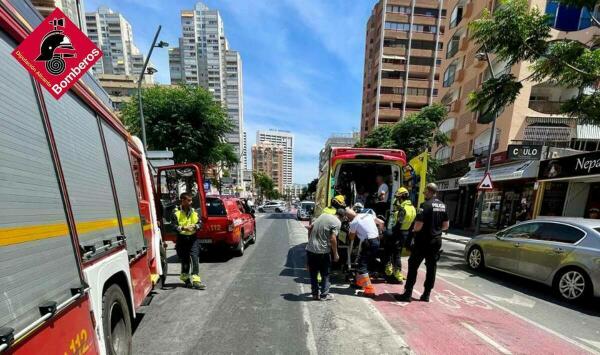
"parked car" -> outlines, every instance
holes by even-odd
[[[207,218],[199,234],[200,242],[204,247],[224,245],[230,247],[239,256],[243,255],[246,245],[255,243],[256,239],[256,224],[252,209],[248,206],[246,202],[236,197],[222,196],[206,196],[206,202]]]
[[[297,215],[297,219],[300,220],[309,220],[311,219],[314,212],[315,203],[312,201],[303,201],[298,204]]]
[[[283,212],[287,210],[285,202],[281,201],[267,201],[266,203],[258,207],[258,212],[269,213],[275,212],[279,213]]]
[[[554,288],[560,297],[569,301],[576,301],[592,295],[600,297],[600,220],[558,217],[542,218],[520,223],[494,234],[477,236],[468,242],[465,248],[465,260],[471,269],[476,270],[486,267],[500,270],[543,283]]]

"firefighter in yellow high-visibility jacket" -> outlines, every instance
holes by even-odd
[[[200,244],[195,232],[201,229],[201,222],[198,214],[192,206],[192,194],[183,192],[180,196],[181,206],[173,211],[172,221],[177,231],[176,250],[181,263],[181,270],[180,279],[185,283],[186,287],[203,290],[207,287],[203,284],[199,275],[199,260]],[[190,273],[190,265],[191,267],[191,276]]]
[[[384,245],[385,255],[387,263],[385,268],[385,272],[388,277],[393,277],[395,281],[401,283],[405,280],[401,272],[401,254],[404,243],[409,239],[411,227],[416,217],[416,210],[409,197],[409,192],[405,187],[400,187],[395,193],[393,210],[390,216],[385,234]]]

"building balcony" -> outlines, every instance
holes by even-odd
[[[568,142],[572,139],[576,137],[576,132],[575,128],[570,127],[566,126],[529,126],[525,128],[523,136],[523,140],[529,142]]]
[[[528,107],[533,110],[540,113],[549,114],[560,114],[560,108],[564,101],[558,101],[536,100],[530,100]]]
[[[488,145],[487,143],[486,145],[473,148],[473,156],[479,157],[483,156],[487,156],[489,154]],[[493,146],[492,152],[496,151],[499,147],[499,143],[497,139]]]

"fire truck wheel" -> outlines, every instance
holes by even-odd
[[[244,232],[242,229],[240,236],[240,240],[238,244],[235,249],[235,255],[240,257],[243,256],[245,249]]]
[[[102,314],[105,344],[107,350],[107,354],[113,355],[132,354],[132,334],[130,314],[127,301],[121,289],[117,284],[112,284],[105,292],[103,296],[103,301]]]

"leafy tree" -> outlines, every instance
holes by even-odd
[[[232,166],[239,161],[231,146],[224,141],[225,135],[232,131],[232,125],[223,107],[215,101],[210,92],[203,88],[192,86],[156,86],[142,90],[148,149],[157,150],[169,149],[173,151],[176,162],[198,162],[208,166],[219,163],[227,167]],[[126,104],[121,113],[123,121],[133,135],[140,135],[140,125],[138,100],[135,98]]]
[[[421,153],[430,150],[434,144],[445,145],[449,142],[449,137],[438,130],[439,125],[447,118],[447,109],[442,104],[436,104],[422,108],[418,113],[409,115],[403,120],[392,125],[383,125],[378,127],[374,130],[364,139],[364,147],[377,148],[402,149],[406,154],[409,159],[415,157]],[[440,165],[438,161],[430,157],[428,165],[428,181],[434,181],[438,169]]]
[[[268,199],[275,199],[279,198],[280,194],[276,189],[273,181],[270,177],[263,173],[259,172],[254,172],[254,179],[255,185],[258,190],[259,195],[263,201],[265,197]]]
[[[378,148],[387,148],[400,149],[404,150],[408,157],[411,158],[416,156],[424,151],[428,150],[435,144],[446,145],[449,139],[447,135],[436,130],[447,117],[447,110],[442,104],[435,104],[424,108],[418,113],[409,115],[403,120],[392,125],[381,125],[374,130],[365,138],[364,143],[365,147]]]
[[[306,200],[315,193],[317,188],[318,180],[316,177],[315,179],[313,179],[303,191],[302,195],[300,196],[300,200]]]
[[[530,7],[527,0],[502,0],[502,4],[492,14],[486,9],[481,17],[470,24],[471,36],[487,51],[495,54],[497,58],[512,65],[525,61],[531,62],[532,74],[527,78],[519,80],[511,74],[505,74],[484,83],[480,90],[471,94],[468,103],[471,109],[481,112],[482,123],[488,122],[505,107],[513,103],[522,89],[522,80],[529,80],[540,82],[549,81],[559,86],[579,89],[579,94],[562,105],[561,112],[584,121],[600,123],[600,92],[597,87],[600,82],[600,36],[595,36],[592,41],[586,43],[564,38],[551,40],[551,29],[548,21],[549,17],[543,13],[536,7]],[[600,4],[600,0],[560,0],[560,4],[584,7],[592,14],[592,26],[600,27],[600,22],[593,16],[595,7]]]

